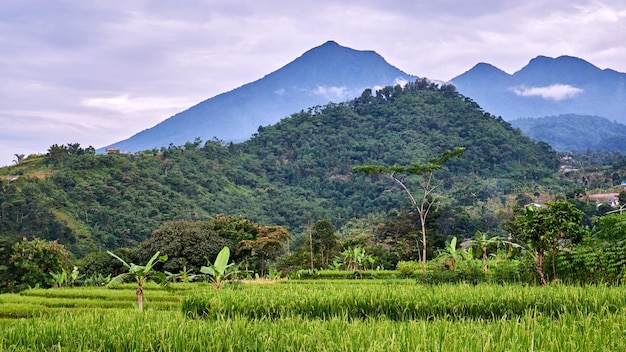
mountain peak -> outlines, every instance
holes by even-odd
[[[488,64],[479,64],[464,74],[452,80],[459,92],[471,98],[492,114],[499,115],[508,120],[522,118],[574,113],[582,115],[596,115],[624,122],[626,86],[626,74],[607,69],[602,70],[581,58],[565,55],[554,58],[542,55],[531,59],[528,64],[512,75],[498,74],[500,70]]]
[[[335,41],[331,40],[330,40],[320,45],[312,48],[305,52],[302,56],[304,56],[308,54],[322,51],[325,52],[335,52],[343,49],[346,50],[355,50],[353,49],[342,46]]]
[[[494,75],[504,75],[509,76],[509,74],[502,70],[488,63],[481,62],[477,64],[467,72],[471,71],[476,73]]]
[[[341,46],[338,43],[332,40],[330,40],[326,42],[319,47],[324,47]]]
[[[538,56],[530,60],[530,62],[520,70],[513,75],[525,79],[532,77],[537,80],[544,80],[546,76],[555,78],[559,77],[582,77],[587,81],[589,75],[593,75],[598,73],[602,70],[592,64],[580,58],[565,55],[554,58],[543,56]]]
[[[477,64],[469,70],[462,74],[452,79],[452,83],[464,86],[477,84],[472,82],[476,82],[477,80],[482,83],[491,82],[491,84],[509,79],[510,75],[502,70],[488,63],[481,62]]]
[[[125,151],[136,151],[162,147],[170,144],[181,145],[198,137],[205,140],[216,138],[227,141],[242,141],[247,139],[258,130],[258,127],[276,123],[286,116],[316,105],[322,105],[332,102],[339,103],[359,96],[365,89],[397,84],[399,80],[414,81],[416,77],[405,73],[385,61],[383,57],[373,51],[361,51],[342,46],[331,39],[320,46],[312,48],[290,63],[258,80],[204,101],[156,125],[112,146]]]
[[[301,61],[309,58],[313,60],[341,60],[347,58],[354,59],[356,55],[360,60],[368,56],[375,57],[380,61],[384,61],[384,59],[374,51],[366,51],[358,50],[343,46],[334,41],[330,40],[323,44],[307,51],[294,61]]]

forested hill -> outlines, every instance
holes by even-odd
[[[0,234],[5,239],[35,236],[64,243],[79,257],[91,251],[133,245],[149,236],[151,231],[170,219],[207,219],[216,214],[239,214],[263,224],[285,226],[293,233],[300,231],[309,223],[326,217],[339,227],[351,219],[410,206],[405,196],[385,180],[351,173],[352,167],[361,164],[408,164],[414,161],[425,161],[445,150],[460,146],[467,148],[463,156],[450,162],[437,176],[445,182],[439,191],[447,197],[441,205],[449,208],[468,205],[549,181],[558,167],[558,156],[547,144],[533,142],[504,121],[485,112],[475,103],[457,93],[453,86],[445,85],[441,87],[424,80],[404,86],[387,87],[375,93],[367,89],[359,98],[345,103],[316,107],[297,113],[273,126],[261,127],[256,135],[246,143],[223,145],[218,141],[193,141],[181,147],[174,146],[130,155],[122,154],[98,155],[73,145],[51,147],[47,156],[28,158],[18,165],[0,169],[2,191],[0,195]],[[454,213],[443,228],[452,228]]]
[[[588,150],[604,150],[610,152],[619,152],[626,155],[626,125],[598,116],[586,116],[570,114],[565,115],[520,119],[509,121],[512,125],[521,129],[523,133],[538,141],[543,141],[549,144],[556,150],[562,152],[584,152]]]

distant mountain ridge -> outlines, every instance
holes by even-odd
[[[598,116],[586,116],[567,114],[568,115],[551,116],[540,118],[534,118],[518,119],[510,121],[511,125],[518,128],[526,135],[537,141],[542,141],[548,143],[556,150],[562,152],[584,152],[588,150],[605,150],[611,152],[617,151],[626,155],[626,125]]]
[[[506,120],[512,120],[522,118],[553,116],[567,114],[573,114],[605,117],[626,124],[626,74],[610,69],[601,69],[582,59],[570,56],[562,56],[555,58],[539,56],[530,61],[525,67],[511,75],[488,63],[479,63],[468,71],[450,80],[463,95],[470,97],[488,112],[501,116]]]
[[[244,141],[257,131],[258,127],[273,124],[293,113],[318,105],[322,105],[332,102],[343,102],[360,95],[364,89],[382,87],[404,81],[414,81],[417,77],[408,74],[389,64],[379,55],[373,51],[360,51],[341,46],[332,40],[312,49],[290,63],[258,80],[228,92],[217,95],[169,118],[164,121],[129,138],[109,146],[120,150],[133,152],[158,148],[171,144],[181,145],[198,137],[204,140],[216,138],[225,141]]]
[[[358,96],[367,88],[375,89],[405,81],[413,81],[418,77],[406,73],[388,63],[374,51],[360,51],[341,46],[332,40],[309,50],[290,63],[258,80],[206,100],[124,140],[111,145],[119,150],[133,152],[183,144],[199,137],[205,141],[215,138],[222,141],[240,142],[246,140],[264,126],[271,125],[294,113],[331,102],[343,102]],[[517,72],[510,74],[488,63],[481,63],[451,80],[459,92],[477,102],[485,111],[509,121],[530,118],[567,115],[603,117],[626,125],[626,74],[609,69],[601,69],[582,59],[570,56],[550,57],[538,56]],[[571,130],[573,126],[561,126],[559,133],[555,129],[556,119],[550,121],[552,127],[541,131],[539,138],[530,131],[533,123],[545,125],[544,121],[526,121],[522,131],[539,140],[557,143],[556,150],[572,147],[588,149],[603,145],[595,135],[567,133],[569,141],[558,141],[563,135],[563,129]],[[608,134],[600,140],[616,137]],[[550,137],[549,130],[556,134]],[[609,143],[611,147],[620,143]],[[567,119],[560,119],[567,125]]]

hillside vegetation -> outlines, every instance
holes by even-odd
[[[485,112],[473,101],[457,93],[453,86],[445,85],[440,87],[423,79],[405,86],[386,87],[378,92],[367,90],[358,98],[345,103],[314,107],[294,114],[272,126],[259,127],[258,132],[246,143],[225,145],[217,140],[204,142],[198,139],[183,145],[131,154],[94,155],[91,148],[84,149],[74,144],[51,147],[46,156],[31,156],[17,165],[0,169],[0,235],[5,242],[33,236],[66,244],[74,256],[81,257],[90,252],[135,245],[149,236],[153,230],[170,220],[207,220],[218,214],[242,215],[259,223],[285,226],[293,235],[303,232],[307,225],[320,219],[330,219],[338,228],[356,218],[365,218],[370,214],[386,214],[409,209],[410,204],[404,195],[385,179],[352,174],[352,167],[363,164],[399,165],[426,160],[454,147],[466,147],[463,157],[450,161],[436,176],[444,182],[437,192],[445,196],[437,211],[438,223],[432,229],[441,233],[497,229],[498,223],[493,209],[486,206],[488,201],[506,202],[506,196],[536,189],[546,192],[557,187],[554,177],[559,165],[558,155],[545,143],[536,143],[506,122]]]
[[[584,152],[588,150],[604,150],[610,152],[626,153],[626,125],[602,117],[567,114],[566,115],[552,116],[540,118],[532,118],[520,119],[511,121],[512,125],[521,129],[523,133],[536,140],[546,142],[559,152]]]

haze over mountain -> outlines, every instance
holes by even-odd
[[[452,79],[452,82],[462,94],[471,98],[487,111],[508,121],[521,118],[553,116],[565,114],[587,115],[604,117],[622,123],[626,123],[626,74],[609,69],[603,70],[580,58],[565,56],[554,58],[539,56],[530,61],[525,67],[511,75],[487,63],[479,63],[468,71]]]
[[[609,152],[617,151],[626,155],[626,125],[601,117],[567,114],[556,116],[550,116],[539,118],[532,118],[518,119],[510,121],[512,126],[520,128],[524,134],[536,140],[548,143],[556,150],[562,152],[584,152],[588,150],[605,150]]]
[[[332,40],[313,48],[282,68],[256,81],[206,100],[170,118],[123,141],[117,142],[110,146],[120,150],[133,152],[166,146],[170,144],[181,145],[198,137],[204,140],[216,138],[225,141],[244,141],[257,131],[258,127],[273,124],[295,112],[331,102],[342,102],[358,96],[367,88],[382,87],[404,81],[414,81],[416,77],[408,74],[389,64],[379,55],[373,51],[360,51],[341,46]]]

